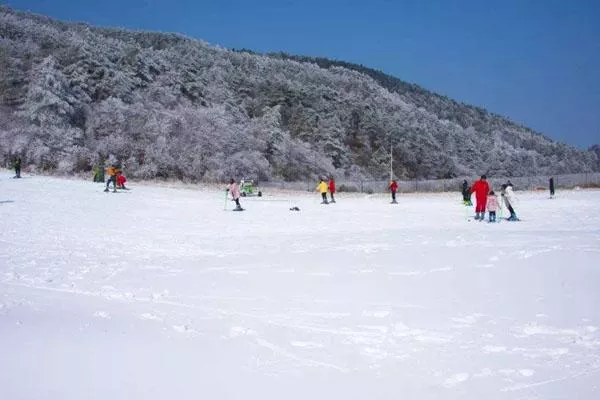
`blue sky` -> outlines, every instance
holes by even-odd
[[[282,0],[278,1],[240,0],[105,0],[101,1],[69,0],[9,0],[4,3],[18,9],[32,11],[65,20],[88,22],[97,25],[180,33],[228,48],[246,48],[261,52],[280,51],[301,55],[320,56],[363,64],[463,102],[480,106],[538,130],[550,138],[585,148],[600,141],[600,0],[410,0],[320,0]]]

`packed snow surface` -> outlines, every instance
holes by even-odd
[[[463,206],[458,188],[456,193],[400,195],[398,205],[389,204],[389,196],[339,193],[337,204],[321,205],[318,193],[266,192],[262,198],[242,198],[243,212],[231,212],[233,205],[222,190],[131,184],[133,190],[106,194],[100,183],[32,176],[16,180],[8,171],[0,172],[0,399],[146,399],[489,399],[600,399],[600,190],[559,191],[553,200],[544,192],[517,192],[520,222],[474,222],[472,210]]]

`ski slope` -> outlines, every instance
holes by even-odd
[[[460,193],[399,195],[399,205],[391,205],[384,195],[338,194],[337,204],[321,205],[318,193],[266,193],[263,198],[242,198],[243,212],[232,212],[222,190],[131,184],[131,192],[103,193],[101,183],[34,176],[16,180],[5,170],[0,172],[0,400],[130,399],[475,399],[567,399],[594,400],[600,397],[600,190],[561,191],[551,200],[546,192],[518,192],[517,212],[523,221],[495,223],[470,221]],[[300,212],[288,211],[298,205]]]

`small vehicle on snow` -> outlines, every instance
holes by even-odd
[[[240,185],[240,194],[242,197],[251,196],[255,196],[262,197],[262,193],[259,189],[258,191],[257,185],[254,180],[241,180]]]

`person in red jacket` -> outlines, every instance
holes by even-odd
[[[486,175],[482,175],[481,178],[474,183],[470,190],[471,193],[475,193],[476,201],[476,213],[475,220],[483,220],[485,215],[486,206],[488,193],[490,192],[490,188],[488,183],[486,179]]]
[[[328,189],[330,194],[331,200],[330,202],[332,203],[336,203],[335,199],[334,198],[334,194],[336,190],[335,183],[335,181],[333,177],[330,177],[328,183]]]
[[[117,188],[126,190],[129,189],[125,187],[125,183],[127,180],[125,176],[124,176],[120,170],[119,172],[118,170],[116,179],[117,183]]]
[[[396,193],[398,189],[398,184],[396,180],[392,180],[390,184],[389,185],[389,189],[391,192],[392,199],[391,203],[393,204],[397,204],[396,197]]]

